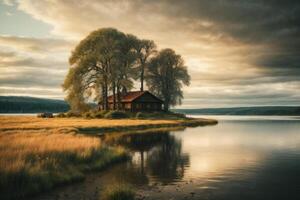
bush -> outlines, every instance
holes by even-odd
[[[84,113],[81,115],[85,118],[89,119],[94,117],[94,113],[91,111],[89,111]]]
[[[96,118],[104,118],[104,117],[107,112],[108,111],[103,111],[105,110],[101,111],[95,112],[93,117]]]
[[[141,112],[137,112],[135,117],[138,119],[144,119],[148,117],[150,117],[145,113]]]
[[[147,113],[143,112],[139,112],[136,114],[136,118],[141,119],[175,119],[173,120],[180,119],[186,119],[186,117],[185,115],[180,113],[166,112],[151,112]]]
[[[66,114],[64,113],[57,113],[59,114],[55,115],[55,117],[62,118],[66,117]]]
[[[126,112],[122,111],[111,111],[107,113],[104,115],[105,118],[110,119],[116,119],[129,118],[129,116]]]
[[[172,117],[173,116],[177,118],[184,119],[186,119],[186,118],[185,114],[180,113],[176,113],[171,112],[169,113]]]
[[[67,118],[68,117],[80,117],[81,115],[79,112],[69,111],[65,114]]]
[[[135,193],[132,188],[127,185],[123,184],[118,184],[120,185],[113,185],[106,188],[105,189],[102,194],[102,198],[100,199],[107,200],[134,200],[135,196]]]
[[[53,118],[53,113],[50,113],[46,112],[44,113],[40,113],[36,116],[39,118]]]

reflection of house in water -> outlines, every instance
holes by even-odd
[[[186,154],[182,154],[181,149],[181,140],[176,138],[168,132],[148,132],[150,133],[134,134],[122,134],[118,137],[107,136],[104,141],[110,144],[123,146],[133,152],[133,160],[126,165],[127,171],[131,171],[128,175],[132,173],[132,168],[139,171],[135,171],[140,175],[142,179],[145,179],[145,176],[149,178],[153,178],[159,181],[163,184],[166,184],[174,181],[175,180],[183,178],[184,173],[185,169],[189,164],[189,156]],[[129,179],[133,177],[128,177]]]

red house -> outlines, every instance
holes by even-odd
[[[148,91],[131,91],[133,92],[128,92],[124,95],[121,96],[121,110],[123,110],[135,112],[142,111],[161,111],[162,107],[163,101]],[[109,110],[113,110],[113,97],[112,95],[108,97]]]

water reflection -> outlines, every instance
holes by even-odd
[[[190,198],[192,193],[194,197],[213,199],[283,199],[287,195],[293,199],[300,197],[300,181],[296,178],[300,176],[300,121],[290,120],[275,121],[271,120],[252,120],[236,121],[229,120],[220,122],[218,126],[209,127],[189,128],[183,131],[157,132],[138,134],[122,134],[111,136],[107,135],[103,140],[110,145],[119,145],[131,150],[133,157],[132,161],[118,166],[110,171],[108,177],[117,181],[122,181],[141,186],[157,184],[162,184],[158,192],[154,190],[147,191],[151,199],[179,199]]]
[[[182,153],[182,140],[170,134],[170,132],[165,131],[163,132],[154,132],[130,134],[123,134],[107,135],[102,138],[103,142],[109,145],[120,146],[124,147],[130,150],[132,154],[132,161],[126,164],[125,168],[128,169],[125,173],[129,173],[128,178],[124,178],[124,174],[119,176],[123,180],[127,180],[134,179],[129,182],[137,183],[135,180],[139,179],[138,184],[144,183],[148,183],[150,178],[153,181],[158,181],[163,184],[166,184],[174,182],[183,178],[185,170],[189,165],[189,155]],[[135,171],[132,173],[129,171]]]

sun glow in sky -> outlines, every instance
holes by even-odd
[[[208,0],[189,0],[185,1],[177,0],[155,1],[137,0],[114,0],[110,1],[100,0],[77,1],[73,0],[1,0],[0,5],[0,95],[20,95],[64,99],[61,85],[69,67],[67,62],[71,51],[77,43],[93,30],[105,27],[114,27],[124,32],[134,34],[141,38],[154,40],[160,49],[168,47],[172,48],[185,59],[191,78],[191,85],[184,88],[184,99],[182,107],[189,108],[212,107],[224,107],[258,105],[300,105],[300,70],[299,65],[300,53],[300,4],[298,0],[277,1],[273,0],[267,1],[255,0],[251,1],[221,0],[212,1]]]

